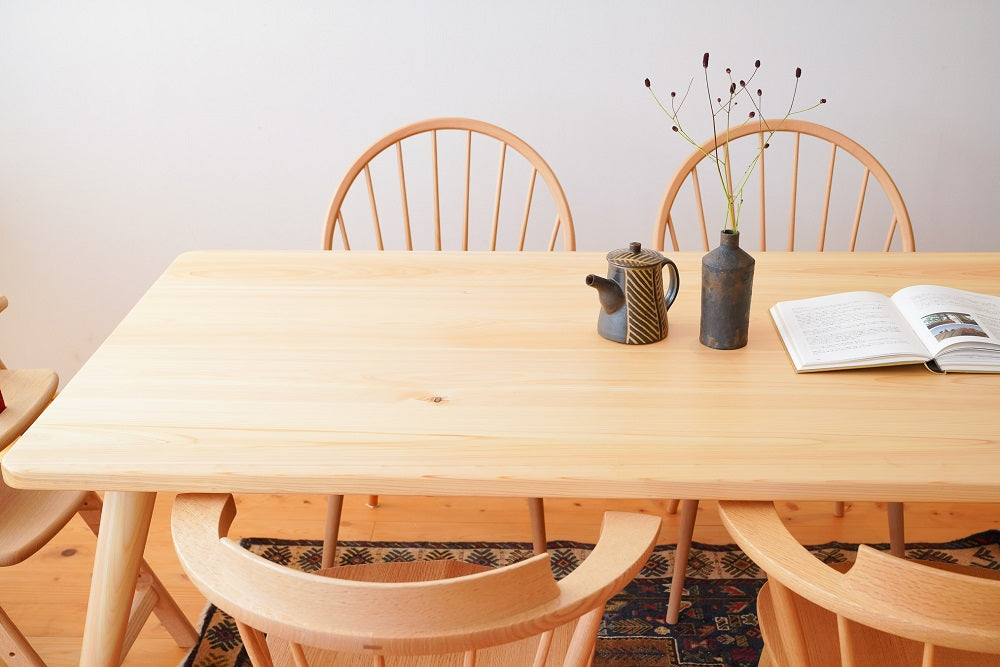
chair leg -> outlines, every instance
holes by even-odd
[[[542,498],[529,498],[528,501],[532,534],[533,550],[535,554],[545,553],[547,550],[547,540],[544,513],[544,503]]]
[[[679,617],[680,605],[682,600],[687,566],[699,501],[695,500],[684,500],[680,503],[681,509],[681,517],[678,532],[677,544],[671,588],[666,619],[667,624],[676,624]]]
[[[333,566],[339,534],[344,497],[343,495],[329,495],[328,500],[321,563],[321,568],[328,568]]]
[[[901,558],[905,556],[905,551],[903,503],[899,502],[888,502],[887,507],[890,542],[890,553]]]
[[[141,588],[148,587],[154,600],[152,611],[180,648],[190,648],[197,644],[199,637],[198,633],[187,619],[180,607],[145,560],[141,560],[136,595],[138,599]],[[140,627],[148,615],[147,611],[140,621]],[[124,650],[122,655],[127,654]]]
[[[157,595],[152,586],[152,581],[148,571],[144,572],[140,564],[140,572],[134,595],[121,651],[122,656],[127,655],[131,647],[137,638],[145,622],[153,611],[157,603]]]
[[[845,513],[845,502],[841,501],[836,501],[834,504],[834,513],[833,511],[835,517],[843,517]]]
[[[379,495],[369,495],[366,504],[367,507],[373,509],[379,506]]]
[[[2,651],[2,662],[11,667],[45,667],[45,664],[2,608],[0,608],[0,651]]]
[[[676,514],[678,507],[679,503],[679,499],[671,499],[667,501],[666,513],[671,515]]]

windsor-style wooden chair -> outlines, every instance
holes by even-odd
[[[383,233],[390,227],[402,231],[402,250],[420,249],[413,235],[429,229],[433,231],[433,249],[525,250],[531,243],[529,222],[533,219],[537,176],[541,176],[556,215],[547,240],[547,250],[554,250],[561,235],[563,250],[575,250],[575,235],[568,202],[556,175],[539,153],[523,140],[503,128],[478,120],[462,118],[433,118],[405,126],[385,136],[360,155],[344,176],[332,200],[325,229],[324,248],[331,250],[337,237],[343,250],[351,249],[344,206],[363,173],[368,214],[375,247],[380,251],[390,247]],[[477,179],[473,176],[474,168],[481,166],[474,159],[481,150],[494,151],[498,162],[489,210],[479,213],[474,208]],[[387,194],[376,189],[375,165],[380,156],[391,158],[394,153],[394,178],[398,193],[392,203],[399,207],[398,214],[379,207],[378,200]],[[422,170],[432,197],[424,213],[411,210],[414,193],[412,179],[407,179],[407,169]],[[457,167],[447,171],[461,179],[460,187],[450,191],[457,195],[455,219],[450,221],[441,197],[442,175],[446,167]],[[458,135],[464,149],[458,163],[446,155],[447,165],[439,159],[439,146],[446,135]],[[524,195],[524,204],[513,224],[506,224],[505,186]],[[425,135],[429,142],[413,146],[414,150],[426,150],[429,154],[423,163],[404,161],[403,146],[419,135]],[[508,162],[518,155],[526,167],[523,187],[515,185],[507,175]],[[477,241],[474,237],[477,229],[489,232]],[[457,236],[448,237],[448,229],[457,229]],[[503,236],[505,226],[514,233]]]
[[[755,181],[756,187],[745,191],[750,199],[756,198],[757,229],[749,230],[757,235],[759,251],[768,251],[769,231],[784,229],[784,250],[792,251],[801,246],[803,227],[815,236],[814,250],[839,250],[854,251],[859,241],[865,204],[872,201],[869,185],[872,176],[883,193],[887,207],[888,221],[881,246],[882,251],[892,250],[896,241],[900,250],[912,252],[916,249],[910,218],[900,192],[887,171],[868,150],[844,134],[815,123],[792,119],[772,119],[750,123],[728,130],[729,142],[733,155],[724,172],[728,182],[738,184],[742,174],[735,173],[732,164],[742,155],[748,164],[755,154],[761,156],[747,185]],[[708,158],[717,151],[724,162],[726,134],[725,130],[693,151],[676,172],[663,196],[652,241],[658,250],[664,250],[667,232],[675,251],[680,249],[674,220],[681,193],[690,190],[703,250],[709,251],[708,223],[700,176],[707,168],[710,180],[719,178],[717,167]],[[843,192],[834,178],[836,173],[853,173],[859,177],[859,189],[847,189],[853,209],[837,209],[836,215],[843,224],[831,224],[831,207]],[[782,175],[775,179],[765,165],[779,147],[777,143],[764,150],[761,146],[786,139],[793,141],[783,166],[789,167],[788,181]],[[768,186],[789,196],[787,226],[767,225],[774,217],[767,214],[781,207],[767,196]],[[801,189],[809,183],[821,186],[821,201],[816,210],[806,215],[799,215]],[[803,157],[803,136],[814,144],[811,148],[827,146],[827,160],[806,163]],[[756,213],[751,205],[741,215],[741,243],[754,236],[746,228],[746,219]],[[805,168],[822,175],[820,181],[809,181],[800,174]],[[841,242],[828,249],[828,239],[832,236],[840,237]],[[717,229],[721,230],[723,218],[718,219]],[[756,138],[756,145],[745,146]]]
[[[10,488],[0,477],[0,567],[17,565],[38,552],[78,513],[96,535],[99,529],[102,506],[101,498],[95,493],[78,491],[35,491]],[[0,360],[0,390],[6,407],[0,414],[0,452],[21,436],[51,402],[57,389],[58,379],[54,371],[46,369],[8,369]],[[137,637],[150,613],[155,613],[180,647],[191,647],[197,642],[198,635],[150,567],[142,561],[124,642],[119,654],[123,657]],[[9,616],[0,608],[0,661],[12,667],[45,667],[43,660]],[[0,312],[9,304],[7,298],[0,294]]]
[[[664,250],[667,233],[674,251],[680,250],[675,222],[682,192],[689,196],[684,202],[688,216],[682,220],[686,228],[698,228],[703,251],[709,251],[708,219],[699,170],[711,180],[723,177],[738,184],[743,175],[732,166],[740,156],[748,164],[759,154],[755,171],[747,182],[749,201],[758,205],[742,209],[741,244],[744,248],[756,237],[760,251],[768,250],[769,232],[784,231],[784,250],[792,251],[801,246],[807,230],[814,240],[813,249],[854,251],[860,242],[866,203],[875,198],[868,187],[873,176],[882,193],[882,198],[870,207],[886,217],[885,233],[878,237],[881,250],[915,251],[914,235],[909,215],[899,190],[886,170],[871,153],[849,137],[822,125],[795,119],[772,119],[746,124],[728,131],[722,131],[693,151],[676,172],[665,193],[659,212],[653,240],[656,250]],[[675,568],[666,622],[677,623],[698,504],[698,499],[670,500],[666,510],[672,514],[681,508]],[[891,552],[902,556],[904,548],[903,505],[891,501],[887,506]],[[789,197],[787,225],[774,224],[774,211],[782,206],[767,195],[769,187]],[[799,189],[806,183],[818,186],[818,208],[808,213],[799,212],[803,202]],[[782,166],[790,168],[775,178],[773,170],[765,169],[779,145],[786,150]],[[858,188],[835,189],[837,173],[854,174]],[[802,159],[803,136],[817,148],[819,157],[811,161]],[[844,502],[837,502],[834,511],[836,516],[844,516]],[[756,211],[757,225],[746,231],[747,221]],[[719,169],[709,156],[720,155],[724,169]],[[801,174],[805,171],[819,174],[819,178],[810,180]],[[722,229],[723,212],[717,228]],[[709,190],[717,191],[713,182]],[[825,146],[827,157],[821,156]]]
[[[362,236],[364,249],[388,249],[522,250],[544,242],[549,251],[555,250],[560,237],[562,250],[575,251],[575,234],[568,201],[554,172],[536,150],[513,133],[490,123],[468,118],[433,118],[406,125],[383,137],[360,155],[344,175],[330,205],[323,242],[324,249],[332,250],[338,242],[343,251],[352,249],[351,237]],[[323,567],[332,566],[339,534],[343,495],[329,496],[323,550]],[[528,500],[532,527],[532,540],[536,554],[546,550],[543,500],[538,497]],[[548,212],[554,214],[554,222],[545,236],[533,236],[531,222]],[[415,207],[414,171],[424,176],[423,189],[431,194],[421,200],[423,208]],[[497,171],[482,169],[478,155],[497,157]],[[404,160],[404,143],[415,153],[426,152],[423,162]],[[475,197],[485,192],[474,175],[486,170],[490,197]],[[548,192],[548,199],[539,203],[535,187],[539,174]],[[354,196],[356,218],[345,214],[350,197]],[[522,196],[524,204],[511,207],[510,195]],[[371,494],[368,506],[377,507],[380,497]],[[392,207],[379,205],[379,201],[388,195]],[[458,176],[457,186],[441,175]],[[377,165],[386,179],[378,183]],[[520,171],[521,181],[507,173]]]
[[[733,539],[750,558],[767,573],[768,581],[758,594],[757,605],[759,623],[766,645],[760,665],[786,667],[871,667],[902,666],[942,667],[1000,665],[1000,572],[981,568],[906,560],[861,544],[854,566],[825,564],[793,538],[770,502],[719,501],[720,516]]]
[[[341,666],[388,665],[394,667],[559,665],[581,667],[589,666],[606,602],[643,568],[656,542],[660,518],[628,513],[606,513],[596,549],[574,571],[556,583],[546,553],[515,564],[495,569],[475,564],[443,561],[404,562],[335,567],[309,574],[279,566],[240,547],[226,536],[237,510],[230,494],[184,494],[176,498],[172,515],[172,531],[179,560],[196,587],[212,602],[235,618],[253,665]]]

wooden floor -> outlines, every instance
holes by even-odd
[[[49,545],[26,562],[0,570],[0,603],[51,667],[77,665],[95,541],[83,522],[77,518]],[[341,539],[408,540],[529,540],[527,504],[522,500],[384,497],[379,509],[366,508],[362,497],[351,496],[346,499]],[[804,543],[886,541],[885,507],[873,503],[849,503],[843,519],[832,516],[832,503],[781,503],[781,509],[793,531]],[[320,536],[326,499],[313,496],[243,496],[238,498],[241,513],[231,536],[268,536],[304,539]],[[1000,526],[1000,519],[994,505],[913,505],[906,505],[907,541],[944,541]],[[601,513],[606,509],[664,514],[664,501],[546,500],[548,539],[568,539],[591,542],[595,540]],[[205,602],[186,579],[173,554],[169,532],[170,495],[158,497],[146,557],[196,626]],[[139,666],[177,665],[187,652],[175,646],[153,617],[147,624],[124,664]],[[694,540],[711,543],[730,542],[712,502],[703,502],[700,511]],[[677,519],[671,515],[665,519],[661,543],[675,543]]]

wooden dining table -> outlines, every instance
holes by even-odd
[[[854,290],[889,292],[927,282],[1000,295],[1000,253],[758,253],[748,346],[724,352],[698,343],[701,253],[667,253],[680,269],[680,292],[670,310],[668,338],[649,345],[623,345],[597,335],[598,294],[584,283],[588,273],[606,274],[605,253],[349,252],[220,250],[183,253],[170,265],[3,460],[3,476],[11,486],[44,489],[94,489],[105,492],[105,504],[85,629],[82,665],[117,665],[135,572],[145,544],[156,492],[331,493],[552,497],[948,501],[1000,501],[1000,374],[932,374],[922,364],[796,375],[767,312],[776,301]]]

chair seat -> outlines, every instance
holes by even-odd
[[[35,553],[56,535],[76,513],[87,492],[63,491],[37,491],[14,489],[0,483],[0,566],[8,566],[21,562]]]

